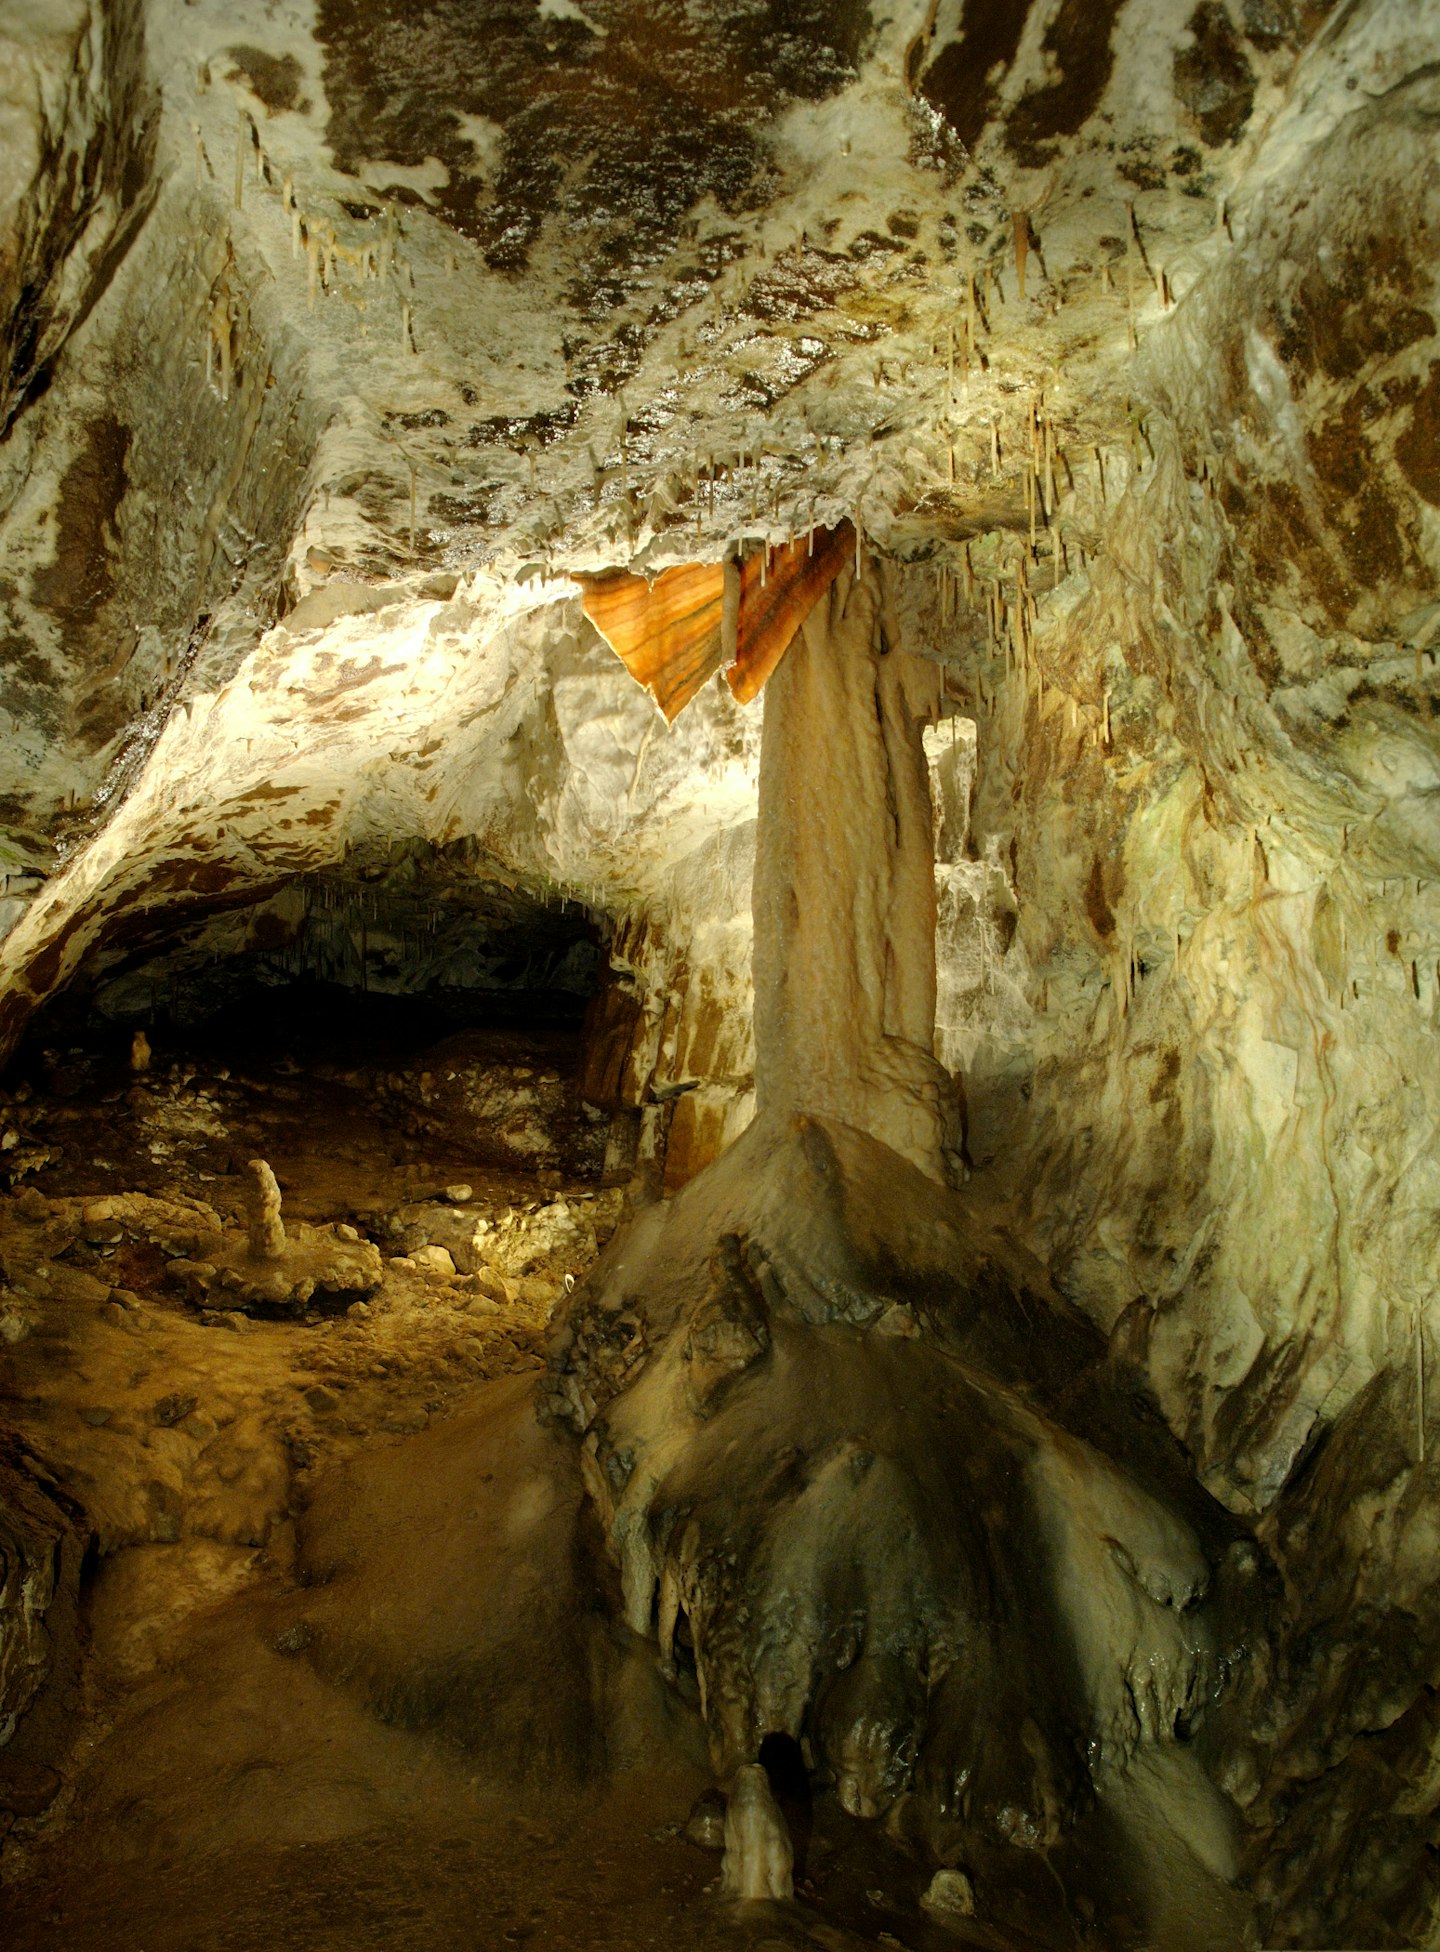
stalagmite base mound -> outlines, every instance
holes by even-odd
[[[851,1815],[885,1819],[946,1867],[964,1867],[991,1919],[1063,1936],[1068,1906],[1123,1941],[1204,1944],[1239,1927],[1233,1813],[1206,1775],[1206,1728],[1248,1620],[1258,1560],[1236,1525],[1191,1482],[1179,1451],[1108,1361],[1104,1341],[945,1184],[952,1156],[943,1075],[930,1054],[934,1001],[931,817],[919,735],[936,698],[927,668],[900,647],[882,575],[846,573],[815,611],[767,694],[756,877],[757,1120],[726,1155],[668,1203],[641,1213],[577,1291],[552,1344],[550,1404],[582,1436],[585,1477],[620,1574],[626,1623],[657,1641],[664,1671],[692,1670],[718,1781],[743,1785],[767,1738],[789,1737]],[[852,791],[822,790],[837,769]]]

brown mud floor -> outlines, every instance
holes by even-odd
[[[777,1782],[797,1849],[797,1903],[735,1906],[718,1897],[720,1857],[683,1834],[710,1779],[693,1675],[664,1680],[655,1647],[622,1629],[616,1581],[584,1497],[574,1439],[538,1424],[534,1397],[552,1308],[621,1219],[625,1193],[601,1179],[605,1131],[575,1098],[576,1034],[459,1030],[425,1047],[380,1035],[304,1062],[275,1034],[228,1048],[158,1049],[148,1072],[130,1072],[127,1045],[51,1052],[0,1104],[0,1424],[4,1461],[72,1514],[79,1578],[69,1618],[51,1608],[51,1678],[0,1757],[0,1943],[10,1952],[333,1952],[529,1945],[568,1952],[657,1947],[1028,1947],[1025,1933],[942,1929],[918,1905],[933,1868],[802,1778]],[[265,1316],[199,1305],[176,1274],[241,1215],[244,1161],[259,1155],[276,1169],[289,1221],[351,1230],[380,1249],[384,1279],[365,1299],[323,1295]],[[1045,1944],[1086,1939],[1079,1917],[1042,1933]],[[1220,1916],[1212,1944],[1234,1942]]]
[[[314,1489],[292,1567],[255,1566],[240,1594],[194,1611],[144,1679],[112,1672],[92,1688],[92,1723],[69,1804],[25,1852],[25,1876],[0,1899],[0,1934],[14,1952],[112,1948],[148,1952],[265,1948],[460,1947],[525,1944],[558,1948],[931,1943],[913,1899],[919,1870],[822,1801],[800,1833],[806,1901],[792,1908],[723,1906],[711,1893],[720,1859],[682,1839],[685,1816],[709,1782],[692,1708],[661,1685],[651,1649],[612,1629],[597,1605],[575,1474],[531,1416],[528,1378],[477,1386],[463,1407],[422,1435],[362,1453]],[[880,1887],[886,1863],[898,1877],[899,1903]]]
[[[461,1030],[423,1049],[384,1032],[303,1064],[278,1027],[224,1049],[160,1047],[143,1075],[130,1072],[127,1040],[37,1054],[24,1084],[1,1095],[0,1432],[19,1467],[72,1512],[85,1554],[73,1622],[55,1624],[51,1681],[0,1755],[0,1944],[16,1952],[204,1952],[205,1948],[729,1946],[853,1942],[813,1908],[726,1907],[713,1895],[720,1859],[680,1834],[709,1778],[693,1693],[661,1682],[654,1650],[615,1627],[611,1574],[587,1521],[573,1442],[541,1430],[532,1405],[546,1327],[567,1275],[582,1273],[619,1217],[622,1193],[599,1183],[604,1136],[574,1098],[574,1031]],[[238,1224],[246,1159],[269,1159],[284,1191],[286,1222],[351,1226],[385,1256],[383,1286],[364,1301],[323,1296],[268,1318],[198,1309],[173,1276],[211,1227]],[[860,1942],[874,1943],[889,1914],[869,1859],[824,1834],[820,1811],[801,1864],[816,1903],[865,1912]],[[458,1268],[440,1272],[413,1258],[430,1240],[449,1240]]]

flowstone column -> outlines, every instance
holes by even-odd
[[[552,1332],[547,1406],[581,1437],[581,1468],[616,1566],[627,1625],[656,1639],[662,1672],[682,1687],[689,1662],[717,1781],[730,1791],[723,1890],[733,1898],[785,1897],[793,1871],[759,1759],[773,1736],[793,1742],[850,1817],[890,1817],[896,1834],[952,1874],[1001,1938],[1068,1946],[1082,1916],[1086,1941],[1193,1948],[1241,1941],[1228,1812],[1191,1741],[1250,1627],[1220,1652],[1206,1596],[1231,1526],[1109,1366],[1106,1338],[1051,1290],[1042,1272],[945,1185],[948,1080],[931,1053],[935,1002],[932,820],[921,730],[938,703],[936,673],[899,645],[891,568],[840,573],[766,687],[754,901],[758,1116],[732,1146],[670,1199],[640,1208],[564,1305]],[[1206,1836],[1202,1907],[1175,1869],[1198,1832]],[[1231,1594],[1215,1618],[1246,1622],[1245,1603]]]
[[[753,904],[757,1098],[761,1115],[820,1114],[861,1128],[940,1182],[946,1179],[947,1136],[952,1130],[950,1079],[932,1055],[936,993],[933,821],[921,731],[938,707],[938,671],[900,646],[887,570],[871,563],[859,574],[845,570],[810,614],[766,689]]]

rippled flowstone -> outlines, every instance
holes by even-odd
[[[548,1401],[583,1437],[583,1471],[619,1569],[628,1625],[656,1639],[663,1668],[674,1675],[689,1644],[717,1781],[732,1782],[774,1733],[802,1740],[852,1816],[884,1817],[950,1862],[1059,1858],[1083,1888],[1071,1841],[1117,1780],[1157,1751],[1202,1808],[1222,1800],[1205,1779],[1191,1739],[1222,1696],[1229,1651],[1213,1592],[1235,1525],[1186,1480],[1182,1459],[1106,1368],[1102,1342],[1001,1239],[976,1229],[955,1197],[855,1127],[806,1118],[761,1122],[673,1202],[642,1213],[575,1293],[553,1337]],[[913,1329],[899,1336],[889,1326],[902,1297]]]

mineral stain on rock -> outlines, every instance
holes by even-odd
[[[447,222],[482,246],[492,269],[523,271],[549,217],[594,239],[595,277],[608,273],[625,291],[633,275],[674,246],[683,216],[708,195],[727,212],[744,209],[769,181],[765,128],[792,100],[821,99],[849,81],[872,26],[865,0],[768,0],[761,7],[726,4],[698,11],[675,1],[596,0],[581,13],[548,13],[525,0],[496,0],[480,9],[461,0],[443,0],[420,13],[400,0],[359,7],[354,0],[320,0],[319,37],[325,48],[330,141],[339,167],[353,172],[378,159],[413,167],[436,157],[450,174],[435,203]],[[498,133],[498,167],[488,160]]]
[[[1432,506],[1440,507],[1440,360],[1430,365],[1428,377],[1413,401],[1407,426],[1396,441],[1396,458],[1411,484]]]
[[[926,100],[943,115],[968,148],[975,147],[996,106],[996,79],[1007,71],[1014,60],[1029,8],[1012,0],[965,0],[958,34],[943,44],[923,76],[922,92]]]
[[[303,72],[297,58],[291,52],[278,57],[255,46],[235,45],[228,51],[235,66],[231,79],[238,73],[270,114],[304,110],[308,105],[303,98],[301,87]]]
[[[88,426],[78,452],[67,468],[61,490],[54,557],[51,563],[35,572],[31,586],[32,600],[51,611],[69,635],[82,633],[114,591],[114,522],[126,491],[131,432],[111,412],[98,415]]]
[[[1255,93],[1255,77],[1225,9],[1213,0],[1202,0],[1188,22],[1190,45],[1177,51],[1174,62],[1175,95],[1195,118],[1205,141],[1214,148],[1234,140],[1249,119]]]
[[[1112,34],[1124,0],[1064,0],[1043,35],[1043,49],[1058,72],[1055,80],[1023,97],[1007,119],[1008,142],[1017,159],[1033,168],[1047,160],[1056,141],[1075,134],[1096,110],[1111,75],[1114,58]]]

